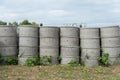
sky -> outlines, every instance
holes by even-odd
[[[78,24],[82,24],[88,26],[99,26],[104,25],[102,26],[109,25],[120,25],[120,0],[0,0],[0,20],[7,21],[7,22],[11,22],[15,21],[20,22],[24,20],[25,19],[27,19],[31,21],[34,21],[38,23],[42,23],[45,25],[70,25],[76,23]]]

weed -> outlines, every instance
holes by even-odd
[[[61,63],[62,57],[60,56],[58,56],[57,59],[58,62]]]
[[[18,59],[16,58],[10,57],[4,60],[6,65],[17,65],[18,63]]]
[[[50,65],[52,62],[52,56],[44,56],[40,57],[40,65]]]
[[[4,60],[0,54],[0,62],[1,64]]]
[[[71,60],[68,64],[68,65],[73,66],[78,66],[79,65],[75,60]]]
[[[34,66],[34,62],[33,59],[29,58],[27,58],[26,61],[26,65],[29,66]]]
[[[26,63],[27,66],[33,66],[41,64],[40,63],[40,59],[38,55],[36,55],[32,58],[27,58]]]
[[[118,55],[118,58],[120,58],[120,52]]]
[[[107,53],[103,54],[100,58],[99,56],[98,60],[100,63],[101,64],[107,66],[109,66],[109,62],[108,59],[109,55],[110,54]]]
[[[40,59],[39,55],[35,55],[33,58],[34,65],[40,65]]]

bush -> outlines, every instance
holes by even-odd
[[[58,56],[57,59],[58,62],[61,63],[62,57],[60,56]]]
[[[32,66],[41,65],[45,65],[43,66],[48,65],[50,65],[52,62],[52,56],[44,56],[40,57],[37,55],[32,58],[27,58],[25,63],[26,63],[27,66]]]
[[[26,63],[27,66],[34,66],[34,62],[33,59],[29,58],[27,58],[25,63]]]
[[[73,66],[78,66],[79,65],[75,60],[71,60],[68,64],[68,65]]]
[[[36,55],[32,58],[27,58],[26,63],[27,66],[33,66],[41,64],[40,63],[40,59],[38,55]]]
[[[40,57],[40,65],[48,65],[52,64],[52,56],[44,56]]]
[[[10,65],[17,65],[18,63],[18,59],[16,58],[10,57],[4,60],[5,62],[5,64]]]
[[[40,59],[39,55],[35,55],[33,58],[33,61],[34,65],[40,65]]]
[[[99,56],[98,60],[100,63],[101,64],[107,66],[109,66],[109,62],[108,59],[109,55],[110,54],[107,53],[103,54],[100,58]]]
[[[4,60],[0,54],[0,62],[1,64]]]

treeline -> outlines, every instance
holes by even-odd
[[[14,22],[10,22],[8,23],[1,20],[0,21],[0,25],[10,25],[14,26],[25,25],[31,25],[38,26],[39,24],[35,22],[31,22],[28,20],[23,20],[23,21],[19,23],[15,21]]]

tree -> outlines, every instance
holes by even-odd
[[[9,22],[8,25],[13,26],[18,26],[18,24],[15,20],[14,22],[10,23],[12,22]]]
[[[35,22],[29,22],[28,20],[24,20],[18,25],[29,25],[38,26],[40,25]]]
[[[7,22],[1,21],[0,19],[0,25],[7,25]]]
[[[7,24],[10,26],[12,26],[12,23],[10,22]]]
[[[28,20],[24,20],[19,24],[22,25],[32,25]]]
[[[12,25],[17,26],[18,26],[18,22],[14,21],[12,24]]]
[[[40,25],[35,22],[30,23],[35,26],[37,26]]]

